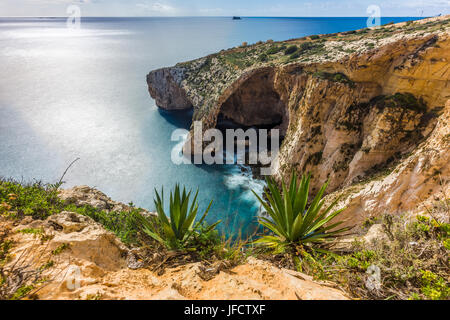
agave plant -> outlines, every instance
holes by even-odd
[[[161,197],[155,188],[156,198],[154,200],[158,216],[156,225],[152,224],[147,220],[142,223],[142,228],[145,233],[162,244],[171,249],[176,249],[183,248],[194,233],[203,222],[212,204],[212,200],[197,223],[195,223],[198,211],[198,201],[197,203],[198,189],[191,204],[190,204],[191,190],[187,193],[184,187],[182,193],[179,185],[177,184],[173,192],[170,193],[169,217],[164,210],[164,192],[162,188],[161,193]],[[206,233],[214,229],[221,221],[219,221],[205,228],[201,231]]]
[[[283,252],[287,245],[293,244],[320,243],[334,238],[339,234],[350,228],[343,228],[335,230],[343,221],[328,225],[328,223],[341,213],[345,208],[330,213],[337,202],[337,200],[323,210],[324,201],[322,197],[329,182],[325,183],[320,189],[313,200],[308,207],[308,199],[311,176],[302,176],[299,186],[297,182],[297,175],[293,172],[290,183],[289,189],[283,181],[281,194],[276,184],[272,178],[267,178],[267,185],[270,192],[265,192],[268,202],[265,201],[253,191],[253,192],[267,212],[271,219],[263,217],[259,219],[260,224],[272,231],[275,235],[265,236],[254,242],[259,243]]]

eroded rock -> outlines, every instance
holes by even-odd
[[[361,224],[367,217],[422,209],[422,204],[442,190],[449,194],[448,128],[450,64],[449,16],[416,21],[412,26],[401,24],[386,27],[381,39],[375,30],[365,30],[364,35],[357,32],[341,34],[339,38],[322,35],[318,41],[305,44],[317,50],[306,49],[296,58],[287,59],[283,53],[268,54],[274,48],[272,43],[235,48],[169,68],[177,74],[176,82],[194,108],[193,120],[202,120],[204,130],[215,127],[219,116],[223,115],[243,125],[264,124],[270,122],[267,118],[282,122],[281,128],[286,135],[277,158],[274,162],[274,177],[278,182],[289,180],[292,171],[312,174],[312,193],[316,192],[321,185],[327,181],[330,201],[342,195],[340,206],[348,206],[342,218],[348,219],[348,225]],[[158,82],[159,92],[177,90]],[[305,45],[304,39],[294,39],[284,44]],[[155,90],[155,81],[149,81],[149,91]],[[262,54],[270,55],[270,60],[260,59]],[[148,77],[154,77],[161,71],[153,71]],[[186,145],[193,145],[193,140],[188,140]]]
[[[25,257],[36,268],[53,263],[45,272],[45,277],[51,280],[37,292],[40,299],[221,299],[348,299],[345,294],[328,283],[316,282],[306,275],[274,267],[270,263],[251,258],[245,263],[229,270],[218,268],[211,277],[205,278],[198,274],[202,272],[201,263],[190,263],[167,270],[163,275],[159,275],[142,266],[133,251],[124,246],[113,234],[91,219],[72,212],[63,212],[43,220],[25,221],[13,228],[12,237],[15,244],[11,253],[16,257]],[[19,232],[32,226],[44,230],[45,239],[32,234]],[[7,220],[0,220],[0,226],[3,230],[11,227],[13,223]]]
[[[136,208],[116,201],[111,200],[110,198],[100,191],[94,188],[87,186],[76,186],[72,188],[60,190],[59,197],[67,203],[76,205],[78,207],[86,206],[86,205],[94,207],[94,208],[108,212],[114,211],[119,212],[129,212]],[[140,207],[140,212],[145,216],[154,216],[157,214],[141,208]]]

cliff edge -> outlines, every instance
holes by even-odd
[[[305,274],[277,267],[269,262],[250,257],[240,265],[223,267],[225,260],[213,264],[206,261],[192,262],[188,260],[175,264],[169,260],[181,252],[169,252],[158,249],[146,253],[146,259],[142,257],[142,252],[145,248],[126,245],[113,233],[90,217],[69,211],[63,211],[42,219],[33,219],[30,215],[20,219],[9,219],[0,213],[0,269],[2,277],[0,288],[0,298],[17,299],[70,300],[85,299],[94,300],[185,300],[189,299],[200,300],[216,299],[221,300],[251,299],[262,300],[348,300],[346,292],[336,289],[337,285],[326,281],[317,281]],[[101,210],[132,210],[129,206],[112,200],[98,190],[83,186],[61,191],[59,197],[68,203],[80,208],[87,206]],[[153,214],[144,210],[143,214]]]
[[[267,41],[226,50],[192,61],[153,71],[147,77],[149,91],[159,107],[170,110],[194,108],[193,120],[201,120],[205,129],[215,127],[219,116],[245,126],[277,125],[285,136],[275,164],[275,177],[278,181],[287,180],[293,169],[300,174],[311,171],[316,189],[329,179],[329,200],[341,196],[340,206],[347,206],[345,217],[353,224],[359,224],[369,217],[387,213],[400,213],[421,210],[432,201],[447,197],[449,189],[449,129],[448,124],[450,113],[450,15],[416,21],[340,33],[313,36],[281,42]]]

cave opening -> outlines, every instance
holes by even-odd
[[[274,83],[273,74],[269,72],[262,72],[254,75],[241,84],[225,101],[221,106],[217,119],[216,128],[222,131],[226,141],[226,129],[241,129],[245,131],[249,129],[256,129],[258,133],[260,129],[267,129],[268,134],[265,143],[270,151],[272,142],[271,137],[271,129],[279,129],[279,144],[280,146],[287,130],[289,119],[288,109],[274,88]],[[245,162],[248,163],[249,141],[246,141],[246,153]],[[258,151],[261,143],[259,134],[257,146]],[[236,138],[233,144],[237,144]]]

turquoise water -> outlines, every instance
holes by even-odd
[[[69,163],[77,157],[81,158],[65,176],[66,187],[83,184],[97,187],[114,199],[153,210],[153,188],[171,188],[178,181],[190,188],[200,188],[200,209],[205,208],[211,199],[215,199],[208,221],[222,220],[221,229],[228,234],[251,233],[256,229],[255,217],[260,210],[250,189],[261,192],[263,184],[254,180],[235,166],[213,166],[175,165],[170,160],[171,149],[176,145],[170,139],[173,129],[190,127],[190,112],[170,113],[159,110],[148,94],[145,78],[150,70],[174,64],[238,45],[245,41],[252,43],[261,40],[281,40],[315,34],[352,30],[365,27],[367,18],[246,18],[234,21],[230,18],[83,18],[80,31],[65,29],[65,19],[12,19],[0,18],[0,175],[27,181],[38,179],[47,182],[57,181]],[[413,18],[383,18],[381,23],[405,21]]]

